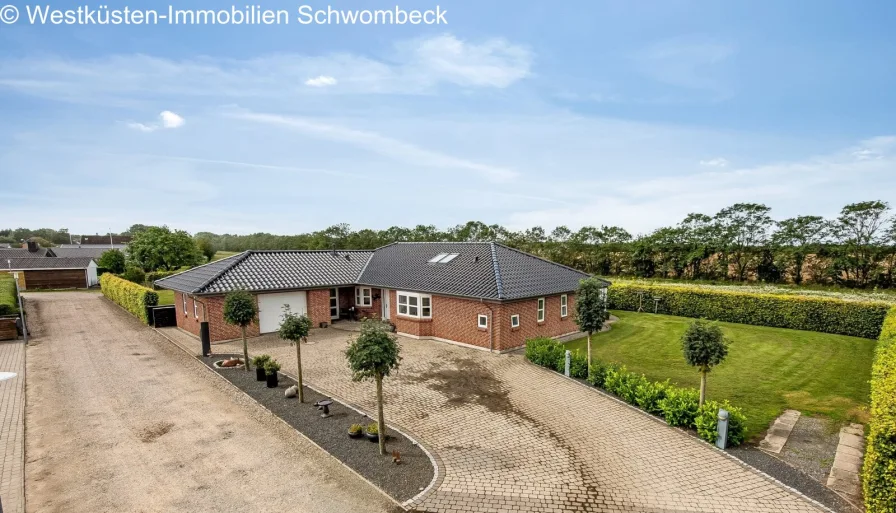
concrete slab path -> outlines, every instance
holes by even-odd
[[[801,415],[799,411],[793,410],[785,410],[785,412],[776,419],[768,431],[765,438],[759,443],[759,448],[769,453],[779,454],[783,448]]]

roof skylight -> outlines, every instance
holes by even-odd
[[[428,261],[429,263],[433,263],[446,264],[450,262],[460,255],[457,253],[440,253]]]
[[[439,261],[448,255],[447,253],[440,253],[428,261],[430,263],[435,263]]]

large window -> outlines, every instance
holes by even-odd
[[[424,294],[405,292],[399,291],[397,294],[397,313],[404,316],[419,318],[432,318],[431,296]]]
[[[568,313],[568,296],[565,294],[560,296],[561,310],[561,318],[563,318],[567,317]]]
[[[538,298],[537,303],[537,322],[544,322],[545,318],[545,298]]]
[[[356,294],[356,298],[355,305],[359,307],[372,307],[372,289],[368,287],[356,287],[355,290]]]

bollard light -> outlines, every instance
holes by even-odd
[[[720,409],[718,415],[718,436],[716,444],[719,448],[725,450],[727,443],[727,434],[728,428],[729,412],[724,409]]]
[[[565,375],[566,377],[570,377],[571,355],[571,351],[566,349],[565,354]]]

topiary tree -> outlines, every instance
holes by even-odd
[[[377,405],[377,421],[379,429],[379,447],[381,455],[385,455],[385,449],[386,427],[383,414],[383,399],[382,384],[383,378],[389,375],[391,371],[398,368],[401,359],[399,355],[400,349],[396,338],[392,333],[389,325],[381,321],[373,319],[365,319],[362,323],[359,335],[351,340],[345,354],[355,382],[374,378],[376,383]]]
[[[124,272],[126,267],[125,256],[123,252],[117,249],[110,249],[110,250],[103,252],[96,263],[100,267],[106,269],[114,274],[120,274]]]
[[[691,323],[682,337],[682,348],[685,359],[692,366],[697,367],[701,374],[701,380],[699,400],[699,405],[703,406],[706,396],[706,389],[707,375],[713,367],[721,363],[726,357],[728,353],[728,344],[721,329],[717,324],[700,320],[696,320]]]
[[[225,321],[229,324],[239,326],[241,331],[244,355],[244,367],[247,372],[250,370],[250,364],[248,356],[248,350],[246,332],[246,328],[257,318],[257,308],[255,299],[252,294],[242,289],[238,289],[231,292],[226,295],[224,305],[223,314]]]
[[[575,295],[575,320],[581,331],[587,332],[587,353],[588,369],[590,374],[592,357],[591,348],[591,337],[593,333],[600,331],[609,317],[607,309],[604,283],[592,277],[581,281]]]
[[[300,344],[303,340],[307,341],[307,337],[310,331],[312,324],[311,320],[305,315],[300,315],[293,313],[288,305],[283,305],[283,318],[279,330],[279,334],[280,338],[287,340],[296,348],[297,367],[298,397],[300,403],[304,402],[301,354]]]

